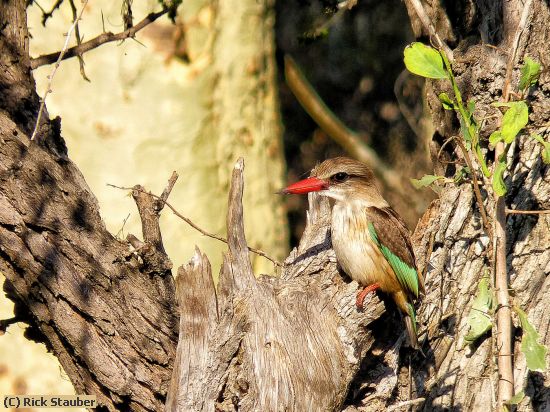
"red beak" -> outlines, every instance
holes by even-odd
[[[283,194],[305,194],[311,192],[323,190],[328,188],[328,184],[326,181],[319,179],[315,177],[311,177],[295,183],[287,187],[280,192]]]

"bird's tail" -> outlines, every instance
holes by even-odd
[[[420,349],[417,336],[416,317],[414,306],[410,303],[407,302],[407,313],[404,318],[407,331],[411,347],[416,350]]]

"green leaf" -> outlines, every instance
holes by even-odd
[[[497,107],[510,107],[516,102],[500,102],[496,101],[496,102],[491,103],[492,106]]]
[[[489,290],[488,285],[489,280],[487,275],[480,280],[478,287],[478,292],[474,300],[469,314],[467,319],[467,323],[470,329],[464,339],[467,343],[472,343],[492,328],[492,318],[491,314],[493,298],[492,294]]]
[[[472,137],[468,128],[463,118],[459,117],[461,135],[463,136],[465,142],[465,146],[467,150],[471,150]]]
[[[453,179],[455,183],[459,183],[463,181],[470,173],[470,171],[468,167],[463,167],[457,170]]]
[[[406,67],[410,72],[426,78],[439,79],[444,79],[448,78],[448,74],[444,67],[440,53],[436,49],[418,42],[415,42],[405,48],[404,53],[404,62]]]
[[[519,85],[519,90],[523,91],[524,90],[533,85],[538,81],[539,76],[541,72],[541,65],[529,57],[525,57],[525,63],[521,69],[521,75]]]
[[[524,399],[525,395],[524,391],[523,390],[516,394],[505,403],[508,405],[517,405]]]
[[[418,189],[429,186],[437,180],[440,179],[444,179],[444,176],[429,175],[425,175],[420,179],[410,179],[414,187]]]
[[[469,100],[467,106],[469,117],[473,119],[473,115],[475,111],[475,101],[471,100]]]
[[[498,142],[503,140],[502,134],[500,130],[496,130],[490,135],[489,140],[491,146],[492,144],[493,148]]]
[[[499,158],[493,174],[492,182],[492,186],[495,193],[499,196],[503,196],[506,194],[507,190],[506,186],[504,182],[503,175],[507,165],[506,162],[506,158],[504,155]]]
[[[455,104],[446,93],[443,92],[438,96],[440,101],[441,102],[444,109],[447,110],[454,110],[455,108]]]
[[[546,164],[550,164],[550,143],[545,141],[541,135],[537,134],[531,134],[532,139],[533,138],[543,145],[542,158],[543,162]]]
[[[521,351],[525,356],[528,370],[537,371],[543,372],[546,368],[546,358],[547,348],[543,345],[538,343],[539,337],[538,333],[529,321],[526,313],[520,308],[514,305],[514,309],[518,315],[520,320],[521,326],[523,330],[521,346]]]
[[[502,121],[500,130],[502,135],[502,139],[508,144],[513,142],[518,133],[528,124],[528,105],[523,101],[515,102],[509,103],[509,108],[504,115]]]

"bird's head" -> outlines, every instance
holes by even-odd
[[[370,168],[361,162],[345,157],[335,157],[337,158],[328,159],[315,167],[312,171],[309,178],[297,182],[280,191],[284,194],[302,194],[319,191],[321,195],[343,202],[352,201],[363,201],[370,204],[380,206],[387,204],[380,194],[376,186],[374,174]]]

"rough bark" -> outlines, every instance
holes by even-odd
[[[229,252],[225,255],[217,298],[213,287],[208,261],[199,251],[186,267],[181,268],[177,281],[180,306],[180,335],[178,355],[167,405],[169,410],[241,410],[245,411],[314,410],[338,410],[344,402],[348,387],[359,368],[362,359],[375,340],[367,327],[382,314],[383,307],[373,295],[365,304],[366,312],[360,312],[354,306],[357,284],[344,280],[337,270],[334,254],[330,247],[330,212],[328,201],[312,197],[308,225],[299,248],[290,255],[280,278],[266,276],[254,279],[244,236],[243,215],[241,200],[243,191],[243,164],[241,160],[234,169],[228,217]]]
[[[401,350],[401,324],[390,304],[386,312],[377,297],[371,296],[362,314],[354,308],[357,285],[339,272],[330,244],[328,204],[312,197],[307,229],[299,247],[291,253],[280,277],[254,278],[244,237],[242,162],[233,171],[228,218],[229,251],[225,256],[217,294],[212,283],[207,259],[198,251],[190,263],[180,269],[178,283],[179,312],[169,258],[164,254],[156,213],[149,213],[148,197],[135,196],[144,222],[144,243],[130,236],[128,243],[115,239],[103,226],[96,201],[79,171],[68,158],[57,120],[44,120],[37,141],[28,140],[39,107],[28,59],[25,1],[5,2],[0,10],[2,21],[12,22],[0,32],[0,137],[0,269],[7,278],[4,289],[16,303],[16,315],[30,324],[29,335],[48,344],[79,392],[94,394],[107,410],[161,410],[165,401],[169,410],[378,410],[413,398],[422,410],[494,410],[496,383],[494,338],[489,334],[474,346],[464,345],[465,321],[482,272],[489,267],[487,253],[488,239],[483,230],[470,185],[447,186],[426,213],[415,231],[414,244],[421,271],[426,269],[426,295],[418,313],[425,357]],[[508,265],[515,302],[524,309],[546,345],[550,344],[550,316],[546,308],[550,297],[550,216],[509,216],[508,221]],[[490,103],[500,97],[506,64],[506,53],[461,39],[469,27],[462,26],[455,34],[460,41],[454,51],[456,77],[466,98],[475,98],[480,116],[492,113]],[[522,135],[509,155],[508,207],[522,209],[550,209],[549,167],[540,160],[540,146]],[[516,392],[525,387],[526,397],[519,406],[519,410],[548,410],[550,402],[549,373],[528,373],[519,348],[519,330],[515,342],[514,365]],[[523,36],[517,53],[539,57],[545,65],[550,13],[546,2],[534,1],[530,30]],[[550,77],[546,71],[530,95],[532,129],[547,137],[550,114],[548,99]],[[433,144],[456,132],[454,119],[442,110],[435,97],[445,85],[434,81],[426,87],[437,131]],[[491,198],[486,197],[487,209],[492,210]],[[452,175],[453,165],[441,170]],[[477,18],[482,28],[486,15]],[[492,130],[489,121],[484,136]]]
[[[416,228],[414,243],[421,262],[429,262],[426,285],[427,294],[419,314],[427,329],[428,344],[427,359],[414,367],[412,375],[418,396],[427,397],[423,409],[495,410],[497,382],[495,330],[473,345],[468,345],[463,341],[468,329],[466,320],[478,283],[485,272],[492,275],[489,239],[483,230],[478,210],[470,184],[463,184],[458,187],[446,186]],[[447,13],[458,41],[454,50],[454,70],[465,101],[472,99],[476,102],[476,118],[481,119],[498,113],[490,103],[500,100],[505,81],[506,68],[523,6],[522,2],[506,2],[506,8],[499,2],[465,2],[456,2],[454,7],[445,9],[440,4],[438,13]],[[507,267],[511,284],[512,305],[518,305],[528,313],[530,320],[540,333],[542,343],[550,345],[549,317],[547,311],[550,286],[550,215],[509,215],[507,219]],[[550,108],[548,91],[550,83],[548,72],[543,72],[536,87],[531,89],[527,98],[530,109],[528,132],[520,135],[508,156],[509,174],[505,178],[508,189],[506,204],[511,209],[532,210],[549,209],[550,179],[549,167],[542,163],[539,146],[529,138],[528,133],[539,133],[547,139]],[[426,86],[427,98],[436,130],[432,144],[437,173],[452,176],[455,170],[464,163],[459,150],[449,144],[443,152],[442,160],[454,159],[455,164],[439,163],[436,155],[447,138],[458,133],[458,125],[453,113],[444,111],[437,97],[443,91],[452,94],[445,82],[429,81]],[[515,393],[525,389],[526,396],[517,410],[550,410],[549,373],[528,372],[520,347],[521,331],[515,318],[514,369]],[[526,54],[548,65],[546,40],[549,35],[548,21],[550,14],[547,1],[534,1],[527,26],[522,33],[517,51],[517,62],[522,63]],[[497,126],[497,118],[487,118],[482,133],[483,143]],[[483,200],[491,217],[494,213],[493,199],[482,189]],[[513,66],[512,89],[517,90],[520,63]],[[481,42],[489,42],[498,48],[491,48]],[[414,25],[417,18],[410,12]]]

